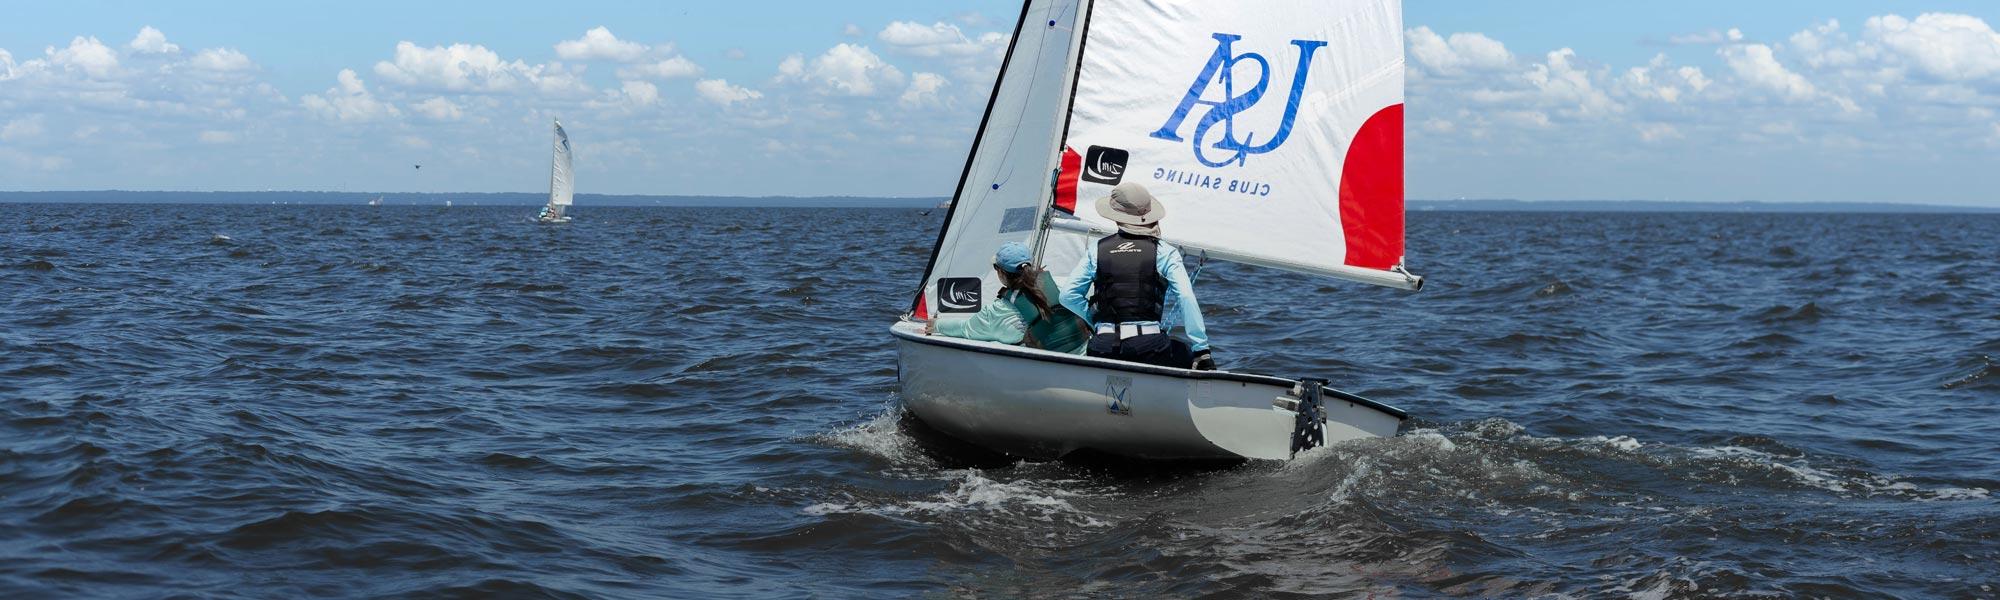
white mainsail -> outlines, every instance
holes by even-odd
[[[1062,275],[1082,245],[1075,235],[1040,236],[1045,227],[1074,233],[1107,234],[1112,226],[1089,205],[1121,181],[1140,181],[1168,206],[1162,237],[1197,255],[1415,290],[1423,280],[1404,271],[1403,123],[1404,55],[1400,0],[1261,0],[1247,3],[1180,0],[1028,1],[918,300],[916,315],[970,313],[997,283],[988,265],[992,251],[1005,241],[1035,242],[1050,270]],[[1049,205],[1078,218],[1047,219]],[[1060,167],[1053,184],[1043,175]]]
[[[958,187],[915,308],[916,314],[966,315],[977,311],[984,298],[990,298],[998,283],[991,266],[993,252],[1005,241],[1031,243],[1040,231],[1039,218],[1042,207],[1046,205],[1056,163],[1077,45],[1082,34],[1083,8],[1077,0],[1031,0],[1026,3]]]
[[[1162,237],[1210,257],[1413,289],[1422,281],[1403,272],[1403,147],[1404,57],[1401,8],[1399,0],[1304,0],[1229,2],[1098,0],[1092,3],[1066,138],[1056,204],[1106,233],[1112,227],[1090,205],[1122,180],[1142,183],[1167,206]]]
[[[549,219],[559,219],[563,217],[566,209],[573,201],[574,186],[572,166],[572,154],[569,140],[558,119],[553,126],[554,139],[550,191],[548,206]]]

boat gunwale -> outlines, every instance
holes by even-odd
[[[1206,371],[1159,366],[1132,362],[1059,353],[1020,346],[1009,346],[964,339],[905,331],[902,327],[892,325],[889,330],[893,336],[917,343],[1034,360],[1169,377],[1180,379],[1228,381],[1278,386],[1289,389],[1298,384],[1297,380],[1277,376],[1227,371]],[[1336,399],[1367,407],[1392,416],[1400,421],[1409,419],[1408,413],[1399,408],[1333,388],[1328,387],[1322,389],[1329,399]]]

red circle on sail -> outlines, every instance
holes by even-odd
[[[1380,110],[1364,122],[1349,148],[1342,167],[1339,193],[1341,226],[1345,241],[1346,253],[1344,265],[1376,269],[1387,269],[1396,265],[1404,256],[1404,185],[1403,104],[1396,104]]]

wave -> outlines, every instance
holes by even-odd
[[[1982,355],[1975,360],[1971,361],[1970,371],[1964,375],[1951,379],[1941,385],[1942,389],[1955,390],[1967,390],[2000,388],[2000,363],[1996,363],[1992,356]]]
[[[967,514],[1007,520],[1022,519],[1079,528],[1101,528],[1110,525],[1075,507],[1070,500],[1080,498],[1082,494],[1063,488],[1070,480],[1037,481],[1027,480],[1008,482],[988,478],[980,469],[966,469],[942,474],[948,489],[920,499],[892,501],[872,501],[842,492],[839,499],[811,504],[800,509],[804,515],[821,516],[850,513],[897,518],[922,518]]]
[[[1828,316],[1828,312],[1815,302],[1808,302],[1796,307],[1777,305],[1769,307],[1755,314],[1756,320],[1763,323],[1777,324],[1790,323],[1810,323],[1817,322]]]

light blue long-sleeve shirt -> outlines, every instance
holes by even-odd
[[[1165,331],[1181,325],[1193,351],[1205,350],[1210,347],[1199,305],[1192,287],[1192,283],[1183,263],[1183,254],[1180,249],[1164,241],[1158,241],[1156,256],[1156,269],[1167,282],[1162,322],[1156,323]],[[1093,246],[1073,272],[1062,292],[1060,302],[1072,311],[1095,324],[1094,316],[1089,310],[1088,299],[1097,271],[1097,257]]]

